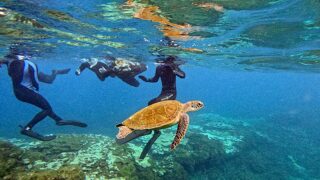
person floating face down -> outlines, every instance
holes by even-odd
[[[148,68],[145,64],[122,59],[119,58],[117,59],[113,57],[109,56],[105,58],[112,61],[108,61],[104,60],[99,60],[96,58],[92,58],[84,60],[84,61],[76,71],[76,75],[80,75],[82,71],[86,69],[87,68],[94,72],[101,81],[103,81],[108,77],[116,77],[116,76],[126,83],[132,86],[137,87],[138,87],[140,83],[139,82],[135,77],[137,75],[143,72]]]
[[[174,56],[169,56],[162,63],[161,61],[159,65],[156,69],[156,72],[153,78],[147,78],[144,76],[139,76],[139,78],[146,82],[152,82],[152,83],[156,82],[160,79],[161,79],[162,85],[162,90],[159,96],[155,98],[148,102],[148,106],[158,102],[168,100],[175,100],[176,98],[177,93],[176,88],[176,76],[180,77],[181,78],[185,78],[185,73],[180,69],[178,64],[174,64],[176,59]],[[125,138],[123,139],[116,139],[117,144],[123,144],[128,142],[141,136],[147,135],[151,133],[153,131],[151,130],[135,130]],[[147,154],[150,150],[152,146],[157,139],[161,134],[160,130],[155,130],[153,135],[144,148],[140,156],[140,159],[144,159]]]
[[[26,126],[21,126],[20,125],[21,129],[20,133],[27,136],[43,141],[49,141],[54,139],[57,137],[54,135],[49,135],[45,136],[33,131],[33,127],[48,116],[54,120],[58,126],[67,125],[72,125],[80,127],[86,127],[86,124],[78,121],[72,121],[64,120],[60,117],[53,111],[51,106],[47,100],[39,93],[39,82],[52,83],[58,74],[67,74],[71,69],[53,70],[51,75],[46,74],[38,71],[37,65],[30,61],[25,59],[25,56],[12,54],[8,54],[4,59],[0,61],[0,64],[4,64],[7,65],[8,73],[12,80],[13,88],[14,93],[17,99],[23,102],[31,104],[41,109]]]

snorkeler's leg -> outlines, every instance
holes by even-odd
[[[176,98],[176,93],[170,91],[170,92],[163,93],[160,97],[159,95],[160,101],[171,100],[175,100]]]
[[[39,72],[38,75],[39,81],[50,84],[52,84],[54,80],[55,80],[57,75],[61,74],[65,74],[69,73],[70,69],[71,68],[67,68],[67,69],[56,70],[52,70],[52,71],[51,75],[46,74],[42,72]]]
[[[69,73],[71,69],[69,68],[65,68],[67,69],[53,70],[52,69],[52,73],[55,74],[59,75],[68,74]]]
[[[134,130],[132,133],[128,134],[125,138],[121,139],[116,138],[116,143],[119,144],[124,144],[132,140],[142,136],[150,134],[153,131],[149,130]]]
[[[52,110],[50,104],[39,94],[29,89],[24,87],[21,87],[14,90],[16,96],[19,100],[27,103],[32,104],[42,109],[42,111],[35,115],[33,119],[25,126],[20,130],[21,134],[43,141],[49,141],[55,139],[56,136],[52,135],[48,136],[44,136],[32,131],[32,129],[35,125],[41,121],[52,112]]]
[[[138,87],[140,83],[139,82],[136,78],[135,80],[135,77],[122,77],[124,78],[120,77],[119,77],[121,80],[132,86],[137,87]]]
[[[25,87],[22,86],[13,90],[17,99],[23,102],[25,102],[33,105],[39,107],[42,111],[35,115],[33,119],[28,123],[27,127],[31,128],[42,120],[51,113],[52,109],[50,105],[46,99],[38,93]]]
[[[46,74],[42,72],[39,72],[38,74],[38,78],[40,82],[49,83],[47,84],[52,84],[56,77],[56,73],[52,73],[51,75]]]
[[[172,92],[163,92],[156,98],[155,98],[148,102],[148,106],[153,104],[159,102],[167,100],[175,100],[176,98],[176,93]]]
[[[31,104],[33,104],[43,110],[37,114],[26,126],[26,128],[31,129],[35,125],[41,121],[48,116],[53,119],[56,123],[58,125],[72,125],[81,127],[85,127],[88,126],[84,123],[83,123],[76,121],[70,121],[64,120],[60,117],[53,111],[51,106],[47,100],[41,95],[27,88],[23,87],[16,89],[15,90],[15,94],[17,98],[21,101]]]
[[[53,119],[56,123],[56,125],[60,126],[67,125],[71,125],[81,127],[87,127],[87,124],[78,121],[70,120],[64,120],[55,113],[52,109],[48,101],[43,97],[39,94],[34,92],[35,94],[33,98],[28,102],[42,109],[44,110],[40,112],[31,120],[31,122],[26,126],[32,128],[33,126],[42,120],[47,116],[48,116]]]
[[[139,158],[139,159],[143,160],[141,159],[144,159],[150,150],[155,141],[156,141],[161,134],[162,133],[158,130],[155,130],[153,135],[152,137],[148,142],[144,148]]]
[[[148,102],[148,106],[161,101],[162,100],[158,97],[156,98],[155,98],[151,100]]]

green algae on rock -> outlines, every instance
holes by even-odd
[[[85,180],[85,175],[82,170],[78,167],[74,166],[64,166],[66,167],[62,167],[57,170],[34,171],[22,173],[18,173],[16,177],[14,178],[21,180]]]
[[[264,8],[273,4],[277,2],[279,2],[279,0],[248,0],[244,1],[234,0],[215,0],[215,3],[217,3],[221,5],[225,8],[227,9],[238,10],[250,10],[255,9]]]
[[[270,179],[290,177],[295,178],[304,178],[309,167],[316,167],[314,161],[306,165],[305,161],[311,162],[309,158],[318,153],[317,149],[313,149],[305,157],[300,155],[298,151],[288,147],[301,143],[292,132],[274,126],[270,127],[263,125],[264,119],[248,120],[243,120],[228,118],[212,113],[205,113],[194,116],[189,128],[189,132],[175,151],[170,151],[170,145],[174,136],[176,129],[170,128],[162,130],[162,134],[153,146],[147,157],[141,162],[138,158],[145,144],[151,138],[147,136],[139,138],[125,145],[117,145],[113,139],[107,136],[86,134],[82,135],[59,135],[56,140],[49,142],[29,142],[17,139],[9,139],[15,146],[8,143],[0,143],[0,148],[6,152],[17,152],[12,155],[16,160],[9,160],[15,165],[1,171],[3,179],[13,179],[17,177],[28,179],[50,177],[64,179],[162,179],[182,179],[195,178],[199,175],[203,178],[250,179]],[[290,138],[292,142],[288,144],[282,144],[283,138]],[[2,156],[1,162],[7,162],[9,155]],[[310,172],[316,177],[318,173],[314,168]],[[268,133],[272,129],[273,134]]]
[[[24,167],[22,159],[23,150],[15,146],[8,142],[1,140],[0,141],[0,179],[5,179],[6,176],[7,178],[10,174],[14,174],[19,171],[24,171],[25,168]]]
[[[298,23],[292,22],[289,23],[285,22],[275,22],[273,23],[267,24],[257,25],[245,31],[243,34],[244,37],[248,37],[250,42],[252,42],[254,45],[266,47],[281,48],[295,47],[297,44],[303,41],[303,38],[298,34],[304,29],[302,23]]]
[[[115,143],[114,140],[106,136],[96,135],[59,135],[57,139],[53,141],[47,142],[30,143],[29,145],[20,140],[15,139],[10,141],[24,148],[23,160],[26,169],[31,172],[44,172],[36,175],[43,175],[45,171],[55,172],[64,167],[75,166],[80,168],[85,173],[85,177],[91,179],[95,179],[99,178],[103,179],[120,178],[130,178],[137,179],[141,178],[146,179],[157,177],[159,178],[165,176],[175,177],[175,171],[168,171],[169,168],[164,165],[161,167],[157,167],[157,162],[150,158],[140,162],[135,155],[136,145],[131,144],[120,146]],[[25,173],[25,171],[21,171],[21,173]],[[23,174],[28,176],[31,174]]]
[[[117,48],[121,48],[125,46],[123,43],[118,42],[106,41],[107,36],[103,36],[99,35],[98,36],[90,37],[86,35],[71,33],[67,31],[60,30],[56,28],[51,27],[45,24],[41,23],[36,20],[27,17],[19,13],[9,9],[1,8],[7,10],[0,17],[0,35],[16,38],[24,39],[28,40],[31,39],[35,40],[36,39],[45,39],[57,37],[65,39],[70,39],[68,40],[59,40],[58,43],[64,43],[71,46],[79,46],[100,45],[112,47]],[[68,16],[70,21],[77,24],[82,27],[91,28],[102,31],[113,31],[105,27],[100,29],[92,25],[83,23],[74,19]],[[66,17],[61,13],[54,11],[49,11],[51,16],[56,15],[55,18],[63,18],[59,16]],[[22,28],[15,28],[19,26]]]

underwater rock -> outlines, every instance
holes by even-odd
[[[0,35],[6,36],[9,37],[27,39],[40,39],[47,38],[50,36],[42,32],[45,27],[46,26],[36,20],[31,18],[29,18],[21,14],[10,9],[0,7],[0,13],[1,11],[0,20]]]
[[[196,115],[194,118],[195,120],[194,126],[190,126],[190,131],[201,134],[207,136],[211,140],[216,140],[222,143],[225,153],[230,154],[234,153],[238,151],[237,146],[242,143],[243,137],[243,131],[250,129],[250,125],[241,120],[237,120],[220,116],[220,115],[212,113],[204,113]]]
[[[169,37],[175,39],[198,39],[207,36],[211,36],[212,34],[208,32],[202,30],[198,30],[197,26],[207,26],[215,24],[219,18],[221,13],[213,8],[203,8],[196,5],[191,2],[189,3],[184,3],[182,8],[181,2],[177,1],[138,1],[140,0],[133,1],[129,0],[120,7],[124,12],[128,12],[127,15],[133,17],[141,19],[155,22],[160,24],[159,29],[163,32],[164,36]],[[180,7],[178,8],[171,8],[173,7]],[[187,14],[184,12],[188,12]]]
[[[273,4],[279,1],[280,0],[251,0],[247,1],[231,0],[214,0],[215,3],[220,5],[226,9],[239,10],[250,10],[264,8]]]
[[[296,46],[298,43],[303,42],[303,38],[299,35],[303,30],[303,25],[302,23],[286,22],[277,22],[273,23],[254,26],[243,33],[243,36],[248,38],[250,42],[257,46],[267,47],[280,48],[287,48]]]
[[[317,159],[313,157],[320,152],[317,148],[313,148],[307,153],[301,154],[302,150],[310,145],[306,144],[300,148],[294,146],[308,142],[297,139],[301,134],[283,130],[275,126],[265,126],[263,120],[243,120],[228,118],[212,113],[204,113],[193,115],[189,129],[185,137],[174,151],[169,150],[176,132],[176,126],[161,130],[162,134],[154,144],[150,152],[144,160],[138,159],[142,150],[152,135],[145,136],[134,140],[124,145],[117,145],[113,139],[107,136],[87,134],[79,135],[60,135],[55,141],[47,142],[27,143],[23,140],[13,140],[11,141],[22,148],[24,153],[15,160],[10,160],[11,164],[18,164],[18,170],[12,167],[10,172],[5,174],[6,179],[17,177],[35,178],[46,177],[77,179],[171,179],[188,179],[192,178],[213,179],[218,179],[222,177],[226,179],[275,179],[298,178],[307,179],[306,172],[318,178]],[[58,173],[65,176],[53,176]],[[65,172],[60,171],[65,168]]]
[[[47,10],[45,11],[50,17],[63,21],[75,21],[74,18],[66,13],[54,10]]]
[[[157,15],[159,23],[164,22],[159,20],[161,17],[167,19],[166,21],[170,22],[174,24],[181,25],[189,24],[193,26],[208,26],[216,23],[220,15],[218,14],[221,13],[213,9],[205,9],[193,4],[191,0],[190,3],[183,3],[182,5],[180,1],[155,1],[151,0],[147,1],[142,1],[136,0],[138,1],[128,1],[131,6],[136,7],[138,6],[141,7],[138,11],[142,9],[151,8],[157,8],[153,10],[152,15],[153,16]],[[139,16],[143,19],[150,20],[151,14],[149,13],[148,17],[145,17]],[[153,21],[157,21],[153,17]],[[188,12],[187,14],[184,12]]]
[[[4,178],[16,173],[18,171],[23,171],[24,169],[24,165],[22,159],[22,157],[23,151],[17,147],[10,143],[2,140],[0,140],[0,179],[4,179]]]
[[[121,48],[125,46],[123,43],[118,42],[106,41],[107,38],[99,36],[93,37],[81,34],[72,33],[68,31],[61,30],[57,28],[49,27],[47,24],[41,23],[37,20],[27,17],[23,15],[18,12],[5,8],[0,8],[0,34],[12,38],[20,38],[26,40],[33,39],[44,39],[51,38],[55,37],[59,39],[57,43],[62,43],[67,44],[73,46],[79,46],[100,45],[113,47],[117,48]],[[64,13],[57,11],[52,10],[48,10],[46,13],[51,17],[71,23],[75,24],[82,28],[88,28],[101,31],[109,32],[111,30],[107,28],[99,28],[94,26],[90,24],[84,23],[71,17]],[[62,39],[68,39],[66,40],[60,40]]]
[[[93,179],[101,178],[104,179],[118,178],[133,179],[159,179],[162,177],[168,177],[177,178],[176,174],[185,174],[184,169],[182,168],[174,168],[162,162],[161,166],[158,166],[158,162],[154,159],[147,157],[142,161],[138,160],[138,154],[142,151],[136,151],[142,147],[130,144],[120,146],[116,144],[114,140],[106,136],[98,135],[59,135],[55,141],[45,142],[31,143],[28,145],[16,139],[11,141],[21,146],[24,150],[21,160],[22,166],[29,171],[21,170],[19,177],[27,177],[26,179],[50,177],[59,178],[63,178],[60,176],[52,176],[66,167],[78,167],[81,171],[75,170],[73,171],[80,172],[74,174],[84,173],[86,178]],[[70,178],[77,177],[81,177],[80,176],[70,176]],[[66,172],[66,177],[70,172]]]
[[[14,178],[21,180],[56,180],[83,180],[85,179],[85,175],[82,170],[78,167],[74,166],[64,166],[66,167],[62,167],[57,170],[36,171],[22,173],[16,174],[18,175]]]
[[[188,143],[178,148],[173,154],[173,159],[179,163],[190,175],[194,174],[196,172],[206,169],[222,162],[224,158],[225,154],[224,148],[222,143],[216,140],[211,140],[206,136],[199,134],[195,133],[191,133],[188,137]]]

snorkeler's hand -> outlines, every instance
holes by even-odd
[[[101,73],[105,73],[107,71],[104,67],[100,67],[102,68],[99,68],[99,72]]]
[[[76,69],[75,73],[78,77],[81,73],[80,69]]]
[[[144,76],[140,75],[138,76],[141,80],[146,81],[147,81],[147,78]]]

